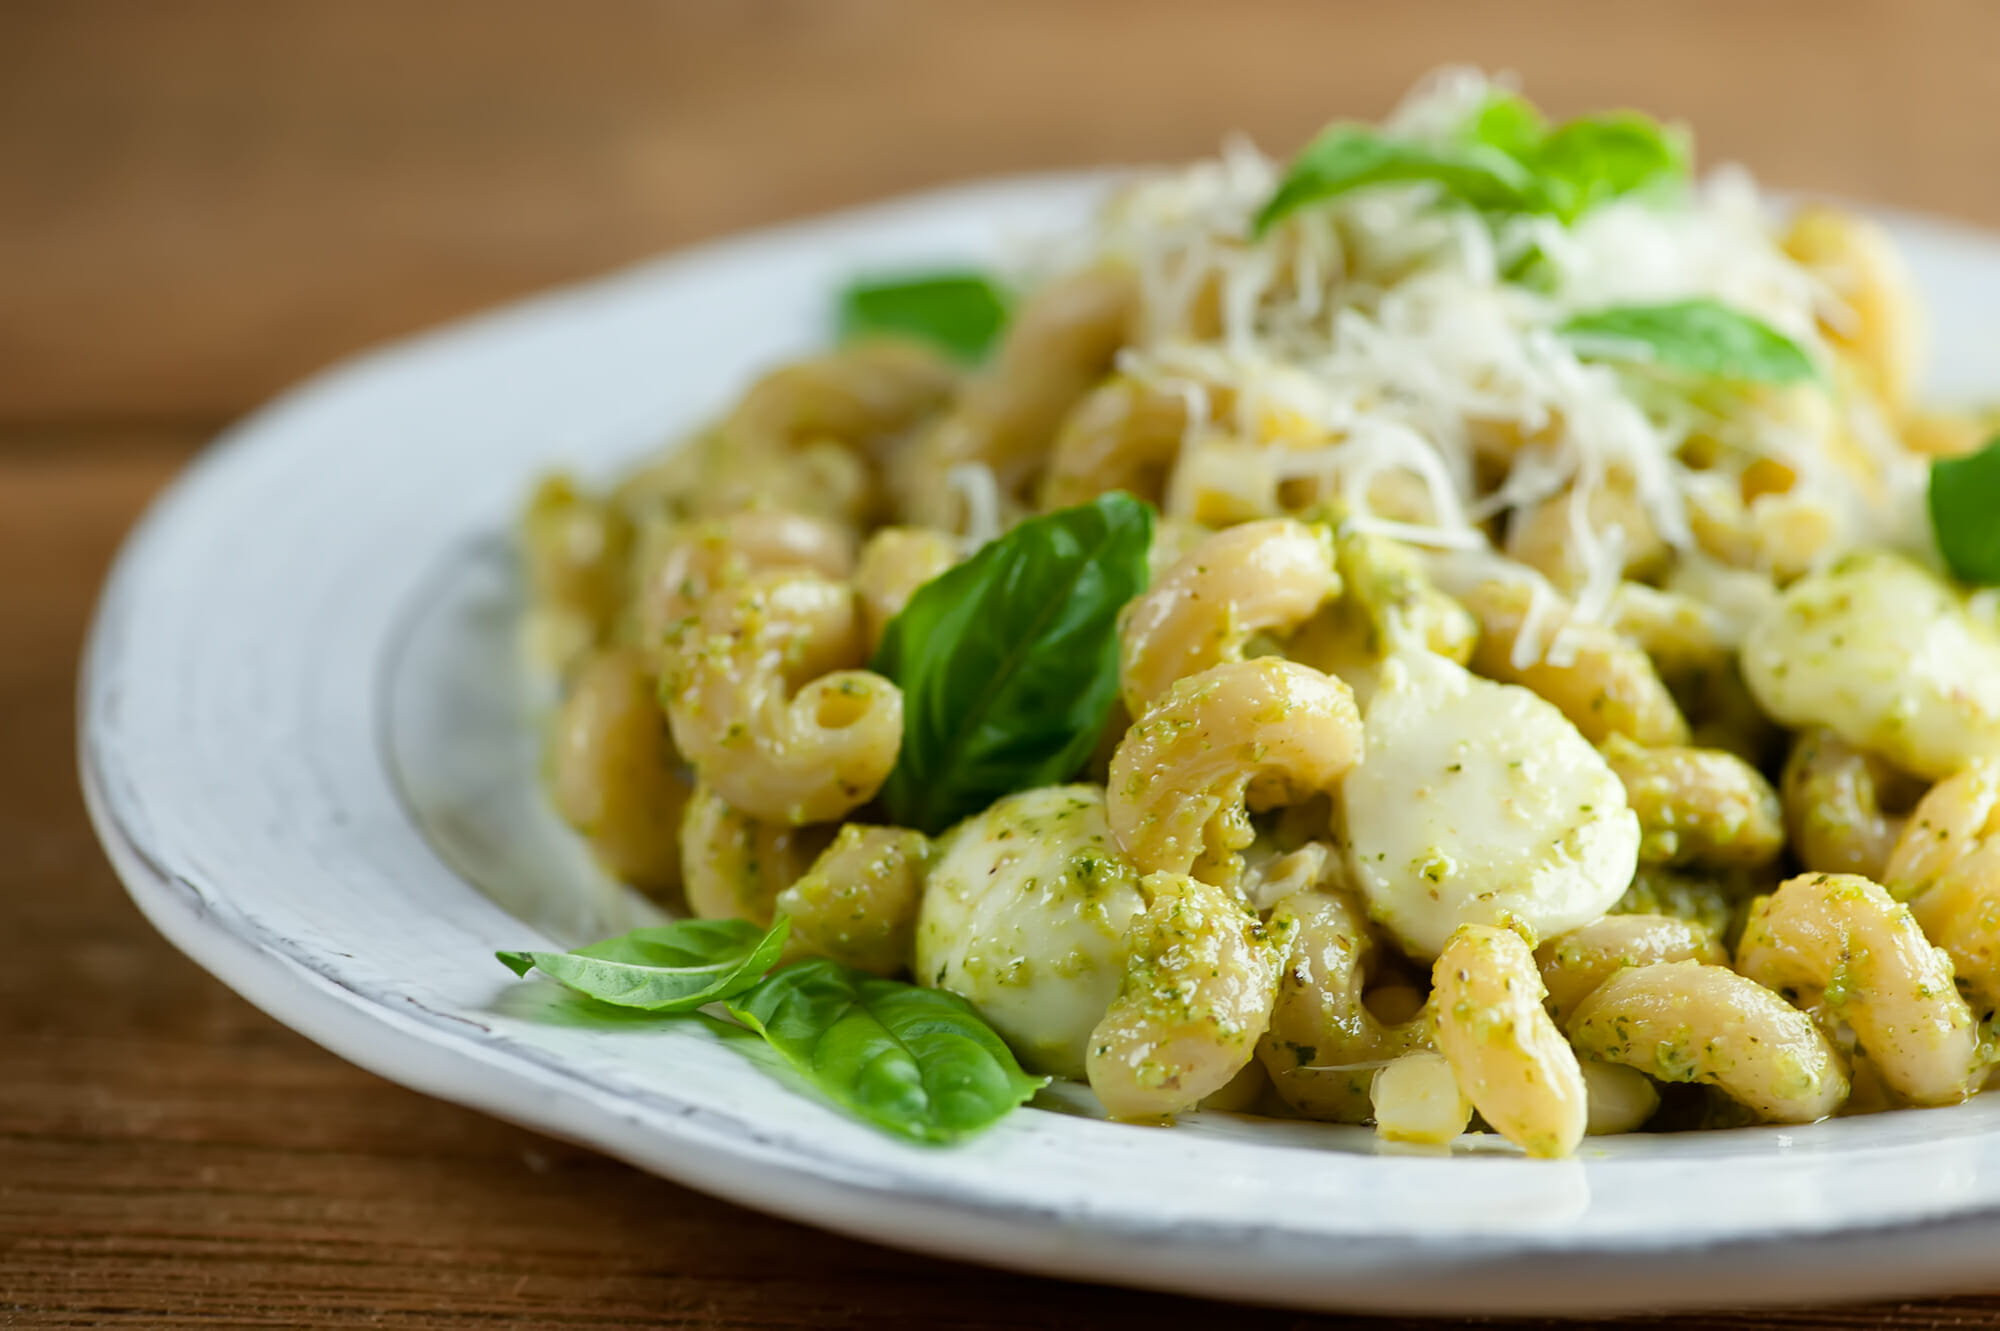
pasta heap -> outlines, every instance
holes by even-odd
[[[1588,1132],[1768,1122],[1965,1099],[1995,1062],[1984,1033],[2000,999],[2000,615],[1939,572],[1922,498],[1932,458],[1975,449],[1983,422],[1914,405],[1922,326],[1907,276],[1881,230],[1851,213],[1812,205],[1777,226],[1740,172],[1685,181],[1685,140],[1636,116],[1596,117],[1551,130],[1509,90],[1452,70],[1424,85],[1378,130],[1335,127],[1286,171],[1251,150],[1126,184],[1015,310],[995,351],[968,370],[918,339],[861,338],[765,375],[720,422],[597,495],[552,478],[525,514],[529,646],[562,682],[548,753],[552,800],[613,875],[705,918],[790,919],[793,951],[966,997],[1031,1070],[1086,1080],[1112,1116],[1157,1121],[1206,1105],[1374,1125],[1385,1138],[1446,1144],[1478,1120],[1535,1156],[1566,1156]],[[963,725],[888,663],[947,631],[907,620],[1044,520],[1122,493],[1156,509],[1144,580],[1104,628],[1106,697],[1063,713],[1033,785],[990,784],[966,817],[908,765],[914,727]]]

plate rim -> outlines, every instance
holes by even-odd
[[[1984,1277],[1992,1262],[1979,1260],[2000,1236],[2000,1206],[1883,1225],[1846,1225],[1752,1239],[1582,1242],[1572,1233],[1343,1240],[1344,1254],[1302,1278],[1282,1227],[1172,1224],[1177,1242],[1161,1251],[1159,1231],[1092,1216],[1089,1236],[1120,1248],[1123,1270],[1103,1270],[1055,1214],[983,1196],[938,1199],[857,1177],[833,1178],[835,1161],[763,1139],[750,1121],[665,1096],[644,1118],[616,1108],[624,1093],[528,1055],[460,1016],[398,1009],[387,994],[367,994],[258,927],[189,877],[174,871],[121,816],[113,787],[117,765],[93,702],[120,655],[139,558],[213,475],[265,441],[262,427],[381,363],[510,319],[529,319],[566,301],[668,266],[699,266],[745,248],[798,241],[830,225],[859,225],[899,209],[934,207],[992,192],[1038,191],[1101,184],[1111,172],[1025,174],[968,182],[732,235],[510,303],[351,356],[299,383],[231,427],[168,485],[124,538],[92,617],[79,674],[78,766],[87,809],[113,866],[144,915],[182,952],[268,1014],[347,1060],[399,1084],[596,1149],[692,1187],[827,1229],[940,1256],[1044,1274],[1278,1304],[1410,1312],[1491,1312],[1496,1274],[1441,1285],[1424,1278],[1494,1266],[1523,1297],[1499,1300],[1510,1311],[1578,1312],[1717,1306],[1686,1279],[1690,1263],[1739,1271],[1759,1283],[1730,1291],[1729,1304],[1923,1292]],[[1993,235],[1954,221],[1904,215],[1938,229],[1993,243]],[[1210,1245],[1230,1259],[1206,1268],[1188,1264],[1187,1244]],[[1587,1285],[1561,1279],[1580,1259],[1594,1263]],[[1784,1280],[1771,1280],[1771,1262],[1788,1258]],[[1847,1247],[1868,1254],[1867,1262],[1838,1259]],[[1882,1268],[1889,1250],[1903,1254],[1892,1273]],[[941,1210],[955,1223],[933,1224]]]

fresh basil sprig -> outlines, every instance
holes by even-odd
[[[713,1028],[754,1045],[737,1047],[766,1072],[786,1080],[788,1067],[843,1109],[892,1133],[927,1143],[952,1142],[995,1122],[1047,1083],[1024,1073],[1004,1042],[961,997],[863,973],[820,958],[774,971],[787,938],[789,921],[782,917],[767,931],[741,920],[694,920],[639,930],[568,953],[516,951],[495,954],[519,976],[538,969],[580,995],[639,1012],[585,1015],[592,1024],[644,1020],[646,1016],[709,1020]],[[696,1011],[718,1001],[747,1031]],[[784,1061],[776,1064],[753,1043],[759,1040]]]
[[[780,958],[789,930],[789,921],[782,917],[767,931],[743,920],[687,920],[660,927],[641,928],[612,939],[569,952],[505,951],[495,955],[520,977],[537,968],[573,991],[604,1003],[662,1013],[684,1013],[739,994],[757,982]]]
[[[871,668],[897,682],[904,694],[905,726],[899,758],[880,794],[896,823],[933,834],[1009,792],[1066,780],[1080,767],[1097,741],[1117,692],[1117,617],[1121,607],[1145,588],[1153,519],[1149,505],[1115,491],[1085,504],[1028,520],[922,587],[887,626]]]
[[[1336,125],[1323,132],[1294,159],[1279,186],[1253,219],[1252,236],[1261,236],[1280,219],[1302,207],[1369,186],[1422,182],[1438,183],[1446,193],[1477,208],[1502,211],[1536,211],[1539,200],[1531,174],[1513,157],[1488,145],[1473,143],[1442,150],[1388,138],[1365,126]]]
[[[730,1014],[760,1034],[801,1074],[836,1103],[885,1130],[922,1142],[948,1143],[985,1128],[1033,1095],[1047,1080],[1026,1075],[1005,1044],[958,995],[881,978],[818,958],[785,967],[727,1004]]]
[[[1003,327],[1008,315],[1008,300],[1002,288],[984,274],[967,271],[855,282],[842,291],[838,308],[838,330],[842,341],[869,335],[892,334],[925,340],[967,363],[982,360]]]
[[[1281,182],[1253,220],[1252,235],[1261,236],[1278,220],[1303,206],[1371,186],[1425,181],[1437,184],[1447,195],[1486,212],[1550,214],[1567,223],[1609,199],[1687,177],[1689,156],[1685,136],[1633,111],[1581,117],[1551,130],[1532,105],[1508,93],[1490,98],[1451,141],[1439,147],[1398,139],[1365,125],[1337,124],[1324,131],[1294,159]]]
[[[1524,159],[1538,179],[1547,210],[1569,223],[1598,205],[1627,194],[1684,179],[1690,171],[1685,137],[1636,112],[1617,112],[1578,118],[1558,127]]]
[[[1928,492],[1928,504],[1937,545],[1953,575],[1964,582],[1980,585],[2000,585],[2000,437],[1994,438],[1979,451],[1959,458],[1939,459],[1932,464]]]
[[[1781,384],[1814,379],[1818,373],[1811,359],[1798,344],[1755,317],[1711,299],[1699,298],[1659,304],[1621,305],[1573,316],[1556,330],[1587,357],[1636,363],[1692,375],[1742,382]]]

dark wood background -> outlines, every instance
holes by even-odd
[[[1898,202],[2000,227],[2000,5],[1896,0],[1460,3],[878,2],[591,0],[0,0],[0,1324],[30,1326],[704,1327],[1326,1327],[1343,1322],[1020,1278],[902,1255],[772,1221],[378,1081],[282,1030],[167,948],[126,902],[87,829],[74,777],[72,697],[77,650],[106,561],[149,497],[217,430],[296,377],[368,343],[702,237],[956,178],[1076,164],[1176,159],[1210,150],[1233,127],[1286,150],[1332,114],[1379,114],[1417,73],[1446,58],[1517,70],[1552,111],[1632,103],[1692,121],[1707,159],[1740,158],[1773,183]],[[2000,1326],[2000,1299],[1966,1299],[1703,1320],[1732,1326]]]

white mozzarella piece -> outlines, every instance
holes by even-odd
[[[1598,918],[1626,891],[1636,868],[1640,831],[1616,774],[1559,710],[1525,688],[1486,681],[1435,654],[1409,653],[1388,661],[1365,716],[1366,760],[1343,781],[1343,806],[1353,868],[1373,918],[1390,929],[1412,956],[1434,958],[1460,924],[1525,925],[1540,938],[1555,935]]]
[[[1136,871],[1119,856],[1108,830],[1101,787],[1074,785],[1030,790],[1003,799],[945,834],[928,877],[916,937],[916,974],[920,983],[957,993],[971,1002],[1032,1070],[1083,1079],[1088,1036],[1116,996],[1126,963],[1126,929],[1144,906]]]
[[[1741,651],[1744,676],[1761,707],[1787,726],[1825,725],[1847,741],[1921,776],[1942,780],[1976,758],[2000,756],[2000,633],[1971,615],[1957,592],[1917,565],[1896,555],[1875,552],[1853,555],[1792,585],[1752,628]]]

